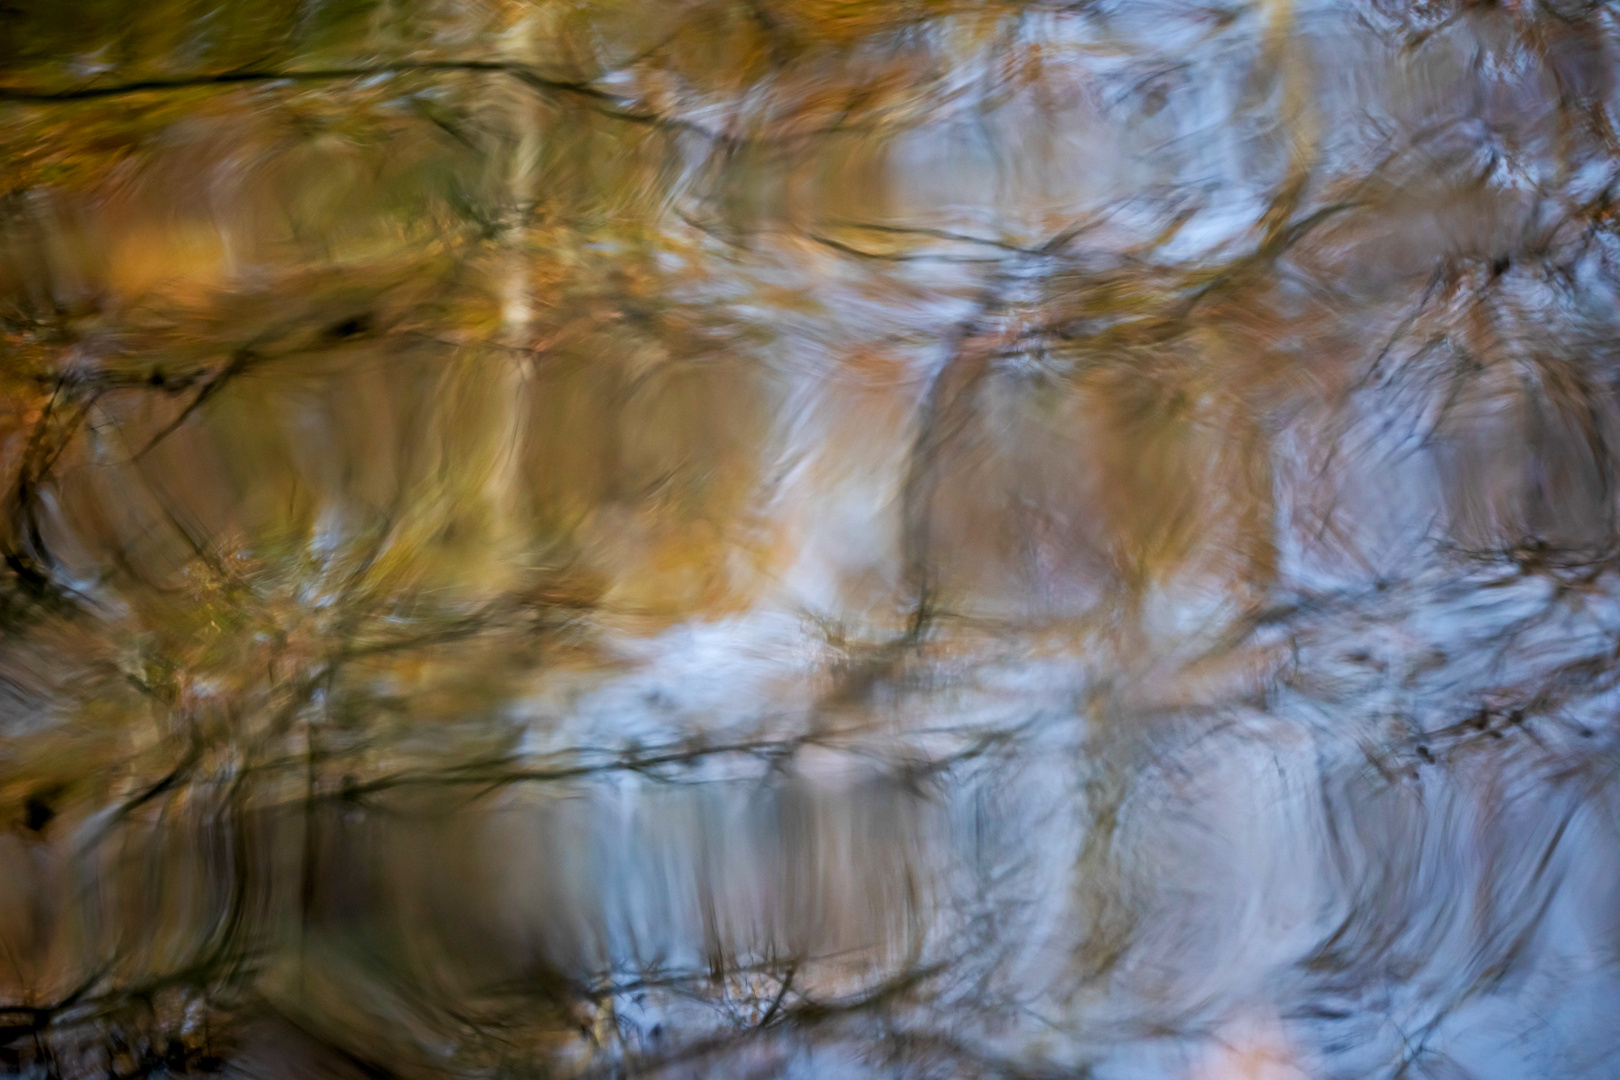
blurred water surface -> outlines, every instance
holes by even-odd
[[[436,1077],[1603,1078],[1620,1072],[1620,687],[1617,17],[1604,3],[1101,0],[234,0],[12,0],[0,20],[0,1069],[33,1076]]]

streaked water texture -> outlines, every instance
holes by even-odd
[[[1308,1080],[1510,1080],[1620,1076],[1620,397],[1618,18],[1604,3],[826,0],[10,0],[0,18],[0,1069],[32,1077],[457,1078]]]

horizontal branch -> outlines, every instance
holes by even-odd
[[[18,87],[0,87],[0,101],[43,104],[92,101],[144,94],[214,87],[285,82],[312,82],[375,79],[413,73],[455,72],[514,74],[519,67],[502,61],[462,61],[419,61],[347,67],[284,70],[274,69],[243,69],[53,90]],[[554,89],[572,89],[590,93],[588,84],[543,79]]]
[[[633,100],[605,91],[589,80],[567,80],[545,76],[525,65],[496,60],[429,60],[342,67],[307,69],[244,69],[57,89],[0,86],[0,102],[43,105],[101,101],[149,94],[234,86],[373,80],[411,74],[455,73],[504,75],[543,93],[577,98],[591,105],[601,114],[621,121],[695,134],[713,142],[735,145],[780,139],[747,138],[720,132],[687,119],[635,108]]]

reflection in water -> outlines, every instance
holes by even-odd
[[[1601,1078],[1620,1070],[1620,820],[1617,816],[1617,294],[1615,16],[1602,4],[933,0],[252,0],[226,5],[17,2],[0,12],[0,551],[0,1068],[40,1076],[432,1077]]]

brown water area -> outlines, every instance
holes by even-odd
[[[0,41],[0,1072],[36,1078],[882,1080],[1521,1080],[1620,1076],[1620,13],[1575,0],[5,0]]]

